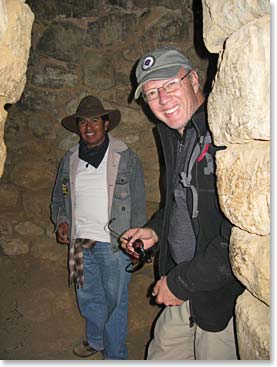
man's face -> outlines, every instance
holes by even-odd
[[[79,133],[80,137],[87,143],[88,147],[92,148],[97,146],[99,145],[104,141],[105,137],[105,133],[108,128],[108,121],[103,122],[103,121],[102,117],[97,117],[91,118],[87,117],[89,118],[83,118],[78,121]]]
[[[158,88],[158,98],[148,102],[150,108],[157,118],[162,121],[171,128],[178,130],[182,134],[184,128],[194,113],[202,103],[204,99],[202,94],[200,91],[198,77],[196,72],[192,70],[189,76],[185,78],[181,81],[181,87],[173,92],[168,93],[161,87],[167,82],[176,78],[181,78],[188,73],[181,67],[176,77],[162,80],[151,80],[145,83],[143,87],[143,93],[147,92],[153,88]]]

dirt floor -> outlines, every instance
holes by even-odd
[[[73,346],[79,342],[84,336],[85,326],[84,321],[80,315],[77,307],[74,290],[68,287],[66,265],[25,255],[9,256],[0,255],[0,274],[1,278],[0,287],[1,294],[0,309],[0,360],[77,360],[72,351]],[[144,360],[147,343],[150,338],[151,328],[154,320],[161,309],[155,305],[149,296],[149,289],[153,280],[153,264],[146,264],[141,270],[133,274],[129,294],[129,329],[127,342],[129,351],[129,360]],[[102,355],[97,355],[89,359],[102,359]]]

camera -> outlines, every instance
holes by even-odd
[[[134,251],[139,255],[139,259],[142,260],[144,259],[145,255],[144,244],[142,240],[138,239],[136,239],[133,244]]]

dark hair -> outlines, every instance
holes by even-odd
[[[110,121],[109,116],[108,114],[100,116],[102,117],[103,122]]]

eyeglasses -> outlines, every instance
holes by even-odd
[[[159,96],[159,90],[162,89],[168,94],[173,92],[177,90],[182,86],[181,82],[190,74],[192,70],[191,69],[188,73],[181,78],[175,78],[168,81],[164,83],[161,87],[157,88],[153,88],[146,91],[142,94],[143,97],[146,102],[150,102],[158,98]]]
[[[142,240],[138,239],[136,239],[133,244],[134,251],[139,255],[138,260],[137,258],[133,258],[131,262],[126,266],[125,270],[128,272],[132,273],[142,268],[145,263],[151,263],[152,261],[152,253],[144,251],[144,244]],[[107,226],[109,231],[114,237],[118,238],[120,237],[128,241],[130,241],[132,237],[128,238],[122,237],[110,227],[111,223],[117,218],[112,218],[105,226],[105,231]]]

